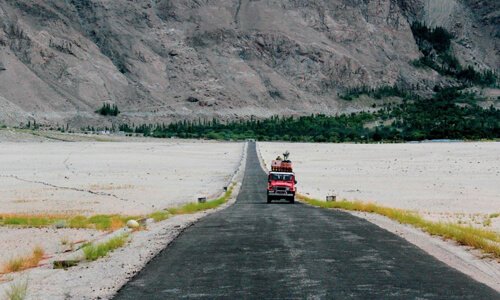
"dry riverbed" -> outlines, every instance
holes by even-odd
[[[114,214],[136,216],[143,216],[156,211],[196,201],[198,197],[217,198],[223,193],[223,188],[237,179],[237,171],[242,169],[244,143],[227,143],[179,140],[160,140],[133,138],[70,136],[72,135],[36,136],[29,133],[10,132],[2,131],[0,138],[0,215],[22,215],[93,216],[101,214]],[[189,224],[204,216],[206,212],[196,214],[174,216],[165,221],[157,223],[148,221],[147,230],[134,233],[129,239],[129,246],[119,250],[110,257],[76,267],[74,271],[52,270],[53,260],[81,258],[82,254],[80,248],[84,242],[101,242],[113,235],[109,232],[90,229],[57,228],[53,226],[41,228],[21,228],[14,226],[0,226],[0,269],[0,274],[9,261],[18,257],[28,257],[35,247],[43,248],[44,256],[38,268],[24,271],[0,275],[0,300],[11,286],[27,279],[29,283],[29,298],[46,297],[57,299],[70,295],[80,298],[108,297]],[[101,285],[98,274],[103,269],[109,271],[104,275],[114,280],[103,280]],[[111,262],[118,265],[118,270],[106,265]],[[233,201],[239,187],[238,183],[232,196]],[[75,142],[61,142],[60,138],[70,140]],[[98,140],[110,140],[113,142],[98,142]],[[67,280],[73,280],[75,284],[71,285]],[[46,284],[56,286],[48,289]]]

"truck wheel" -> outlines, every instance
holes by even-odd
[[[272,200],[268,195],[267,199],[267,203],[271,203],[272,201]]]
[[[293,196],[291,199],[290,197],[290,201],[289,199],[290,204],[294,204],[295,203],[295,199]]]

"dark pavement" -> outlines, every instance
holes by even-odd
[[[259,165],[254,143],[250,143],[243,186],[236,203],[227,209],[208,216],[189,228],[147,265],[135,278],[119,291],[116,299],[165,299],[188,298],[215,299],[343,299],[347,298],[374,299],[500,299],[499,293],[444,264],[403,239],[364,220],[342,212],[315,208],[301,204],[275,203],[267,205],[265,188],[267,183],[266,175]]]

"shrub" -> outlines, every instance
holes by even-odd
[[[11,300],[21,300],[26,299],[27,295],[28,286],[28,282],[29,281],[25,280],[24,281],[20,281],[16,283],[11,284],[5,293],[6,299]]]
[[[10,260],[6,263],[3,267],[2,273],[7,273],[16,272],[31,268],[38,266],[39,262],[43,259],[44,254],[44,250],[40,247],[35,247],[33,250],[31,255],[22,257],[17,257]]]

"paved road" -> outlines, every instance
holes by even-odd
[[[342,212],[319,209],[300,204],[267,204],[265,197],[266,175],[259,166],[254,144],[250,144],[244,181],[236,203],[227,209],[209,216],[188,229],[154,259],[129,283],[118,294],[116,299],[170,299],[181,298],[274,299],[278,298],[295,299],[341,299],[348,298],[381,299],[500,299],[499,293],[450,268],[401,238],[366,221]]]

